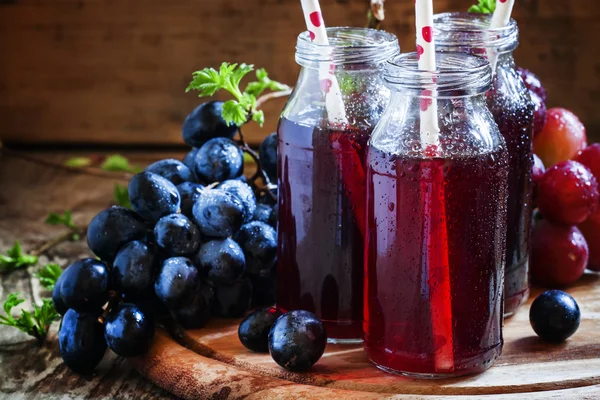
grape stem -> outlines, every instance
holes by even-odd
[[[255,108],[256,109],[260,108],[264,103],[272,99],[278,98],[285,97],[289,96],[292,93],[293,89],[291,86],[290,88],[280,91],[267,93],[258,97],[256,101]]]
[[[251,156],[255,163],[257,168],[255,172],[249,179],[250,182],[255,182],[259,177],[263,180],[264,186],[261,190],[269,195],[275,202],[278,198],[274,195],[270,189],[271,187],[271,183],[269,178],[267,174],[262,167],[258,153],[249,146],[244,137],[240,126],[238,129],[238,134],[240,138],[239,143],[243,151],[247,153]],[[282,93],[280,92],[274,92],[277,93]]]
[[[81,237],[86,234],[87,230],[87,226],[83,228],[73,228],[66,232],[50,239],[42,243],[40,246],[29,252],[29,254],[38,257],[58,245],[64,242],[71,241],[75,241],[77,236]]]
[[[99,168],[91,167],[72,167],[56,162],[48,160],[17,151],[9,149],[0,143],[0,152],[9,157],[17,158],[37,164],[73,173],[80,173],[104,178],[126,180],[131,179],[133,175],[129,173],[124,173],[105,171]]]

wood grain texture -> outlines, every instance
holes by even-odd
[[[181,144],[180,129],[183,120],[199,101],[194,94],[184,92],[192,71],[207,66],[215,66],[225,60],[251,63],[267,68],[275,79],[294,85],[299,71],[293,57],[296,35],[304,29],[299,2],[286,0],[181,0],[170,2],[158,0],[15,0],[0,3],[0,138],[6,141],[31,143],[162,144]],[[600,139],[600,115],[596,111],[600,104],[600,65],[595,42],[600,33],[600,10],[592,0],[524,0],[517,3],[514,13],[521,27],[521,44],[516,53],[518,63],[540,75],[549,93],[548,106],[565,106],[578,114],[587,126],[590,138]],[[414,51],[414,30],[413,3],[405,1],[387,0],[385,28],[398,35],[404,51]],[[364,26],[367,0],[321,0],[328,25]],[[277,119],[285,101],[279,100],[266,104],[267,124],[263,130],[253,125],[247,129],[248,138],[255,143],[275,129]],[[465,10],[475,0],[435,0],[436,12]]]

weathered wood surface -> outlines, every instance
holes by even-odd
[[[299,2],[288,0],[183,0],[173,1],[151,0],[11,0],[0,3],[0,140],[33,143],[50,142],[132,144],[180,144],[181,122],[199,101],[192,93],[183,93],[192,71],[205,66],[215,66],[223,61],[246,62],[266,67],[275,78],[291,85],[296,81],[298,69],[293,57],[296,35],[304,29]],[[549,93],[548,106],[563,106],[572,110],[582,118],[592,138],[600,139],[600,61],[595,50],[600,32],[600,9],[593,0],[523,0],[516,3],[515,14],[521,29],[521,44],[516,53],[518,63],[540,75]],[[387,0],[385,29],[399,35],[403,51],[414,51],[414,5],[411,1]],[[321,0],[328,25],[364,26],[368,0]],[[254,143],[274,130],[284,99],[266,104],[267,124],[263,130],[253,124],[248,127],[247,137]],[[435,0],[436,12],[465,10],[476,0]]]
[[[122,359],[109,352],[92,377],[81,377],[69,371],[61,362],[56,337],[58,324],[54,323],[47,344],[40,347],[27,335],[12,328],[0,325],[0,399],[40,398],[45,399],[73,398],[108,399],[169,399],[177,397],[157,387],[144,378]],[[61,212],[67,209],[72,209],[76,224],[86,225],[96,212],[111,204],[113,187],[116,182],[127,183],[116,179],[107,179],[55,170],[19,160],[0,156],[0,249],[3,251],[19,239],[25,249],[32,249],[47,239],[61,234],[65,230],[43,224],[48,212]],[[84,241],[66,243],[51,250],[48,257],[44,256],[37,266],[0,276],[0,300],[2,304],[10,292],[20,291],[28,300],[23,306],[30,309],[32,300],[39,304],[41,298],[51,296],[32,275],[44,263],[51,261],[66,266],[70,261],[90,255]],[[127,154],[133,161],[142,165],[168,155],[164,154]],[[43,158],[63,160],[73,155],[63,154],[44,154]]]

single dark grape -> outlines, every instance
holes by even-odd
[[[276,291],[277,287],[276,268],[273,268],[269,274],[263,276],[257,275],[250,275],[249,278],[251,281],[253,287],[252,308],[271,306],[276,303]]]
[[[265,138],[261,144],[259,148],[259,153],[260,163],[263,169],[267,174],[272,182],[276,183],[277,179],[277,168],[278,158],[277,154],[278,148],[278,138],[277,133],[274,132]]]
[[[216,138],[210,140],[200,147],[195,159],[194,170],[199,180],[204,183],[215,182],[220,182],[238,177],[243,174],[243,152],[232,140],[225,138]]]
[[[256,209],[256,199],[251,187],[247,184],[241,181],[237,180],[227,180],[218,185],[217,188],[235,195],[240,199],[244,207],[244,222],[248,222],[251,221],[253,216]]]
[[[230,284],[242,276],[246,266],[244,254],[242,250],[236,242],[229,238],[221,239],[212,240],[202,245],[194,259],[194,262],[203,278],[215,284]]]
[[[189,182],[185,182],[177,186],[177,189],[180,195],[181,202],[180,206],[182,214],[191,219],[193,218],[193,214],[192,210],[195,203],[200,196],[204,187],[203,185]]]
[[[546,122],[547,118],[547,108],[545,102],[534,92],[530,90],[530,96],[532,101],[534,105],[534,113],[533,134],[536,135],[542,131]]]
[[[257,206],[252,219],[254,221],[260,221],[266,223],[270,222],[269,221],[270,215],[272,211],[272,207],[266,204],[257,204]]]
[[[164,159],[155,162],[146,167],[145,171],[157,174],[172,182],[174,185],[178,185],[184,182],[189,182],[194,180],[193,174],[188,166],[184,163],[175,159]]]
[[[227,318],[235,318],[243,316],[250,309],[253,288],[251,282],[246,278],[237,281],[230,285],[217,285],[214,287],[215,295],[215,303],[213,312],[219,316]]]
[[[553,342],[562,342],[574,334],[577,330],[580,324],[581,313],[577,303],[570,295],[560,290],[549,290],[544,292],[535,299],[531,306],[529,316],[531,325],[533,329],[539,337],[546,341]]]
[[[78,373],[85,374],[91,373],[100,362],[105,354],[107,346],[104,337],[104,327],[98,320],[97,316],[92,314],[80,313],[70,308],[64,315],[60,327],[58,335],[58,339],[61,357],[66,365],[72,370]]]
[[[276,204],[273,208],[273,209],[269,218],[269,225],[276,229],[277,229],[278,213],[278,204]]]
[[[129,183],[129,198],[133,208],[137,212],[149,221],[154,222],[158,221],[161,217],[178,212],[180,205],[180,198],[176,186],[168,180],[159,175],[149,172],[143,172],[134,176]]]
[[[198,147],[193,147],[186,155],[182,161],[190,170],[193,174],[195,158],[197,153],[199,149]]]
[[[104,336],[107,344],[110,349],[118,355],[125,357],[130,357],[144,354],[149,348],[154,337],[155,330],[154,321],[151,315],[143,310],[135,304],[127,303],[119,305],[107,314]]]
[[[193,220],[198,226],[202,234],[206,236],[218,238],[224,238],[229,236],[236,232],[241,226],[243,222],[244,212],[244,207],[240,199],[234,194],[217,189],[206,190],[205,189],[193,207]]]
[[[277,254],[277,233],[272,227],[263,222],[258,221],[254,221],[247,224],[243,225],[233,238],[240,246],[244,253],[246,260],[247,271],[252,274],[257,275],[266,275],[274,267]]]
[[[247,348],[255,352],[268,352],[268,336],[271,329],[275,322],[283,314],[273,306],[255,311],[248,315],[240,324],[238,330],[238,336],[242,344]]]
[[[107,302],[108,298],[109,272],[107,265],[103,262],[92,258],[87,258],[74,262],[62,273],[63,279],[60,286],[60,294],[63,302],[66,307],[81,312],[98,313],[103,305]]]
[[[517,71],[523,80],[528,90],[535,93],[545,102],[547,97],[545,88],[543,86],[539,78],[533,73],[529,70],[517,66]]]
[[[180,307],[188,302],[192,297],[199,284],[199,279],[198,272],[196,268],[189,259],[182,257],[173,257],[165,260],[162,265],[161,270],[155,281],[155,292],[157,296],[168,308],[173,309]]]
[[[234,124],[228,125],[222,117],[223,101],[211,101],[200,105],[193,110],[184,121],[182,129],[182,135],[186,144],[195,147],[200,147],[210,139],[219,137],[232,138],[238,129]]]
[[[154,233],[155,243],[168,254],[172,256],[184,256],[194,254],[198,249],[201,242],[201,236],[197,226],[185,216],[181,214],[172,214],[161,218],[155,226]]]
[[[61,274],[57,280],[54,286],[52,294],[52,299],[55,310],[61,315],[64,315],[68,309],[67,305],[63,301],[60,293],[63,280],[64,280],[64,274]]]
[[[87,236],[88,246],[93,253],[104,261],[112,262],[120,248],[127,243],[133,240],[143,240],[147,234],[147,227],[143,219],[136,213],[132,210],[122,207],[111,207],[100,212],[93,218],[88,227]]]
[[[177,309],[171,310],[171,313],[174,319],[186,329],[198,329],[203,327],[207,323],[210,318],[211,309],[214,307],[214,291],[209,285],[200,285],[194,295],[192,300],[188,303]]]
[[[141,297],[152,291],[153,285],[153,279],[159,264],[159,258],[155,253],[155,249],[150,245],[142,241],[132,241],[124,246],[117,255],[114,261],[111,273],[112,288],[130,299]]]
[[[311,368],[321,357],[324,352],[327,341],[326,331],[321,321],[313,314],[307,311],[300,310],[297,310],[286,313],[277,319],[270,332],[268,338],[269,351],[274,361],[282,367],[291,371],[305,371]]]

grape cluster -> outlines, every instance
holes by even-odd
[[[183,126],[183,140],[193,147],[183,160],[168,159],[157,161],[132,178],[128,186],[131,208],[113,207],[102,211],[93,218],[88,229],[88,246],[96,257],[76,261],[67,268],[55,286],[53,300],[56,309],[63,317],[59,333],[60,352],[67,366],[79,373],[90,373],[101,360],[107,348],[124,357],[140,355],[147,351],[153,340],[156,323],[170,317],[185,328],[201,328],[211,316],[242,317],[252,307],[271,305],[275,302],[274,294],[277,234],[275,229],[276,213],[275,203],[277,191],[268,180],[276,178],[277,143],[276,134],[270,135],[259,149],[265,161],[259,165],[267,177],[262,188],[243,176],[244,156],[242,143],[233,139],[238,128],[226,124],[221,115],[223,103],[214,101],[200,105],[187,118]]]

